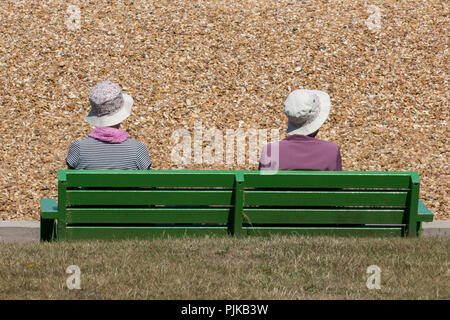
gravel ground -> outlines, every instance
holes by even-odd
[[[83,119],[90,109],[87,97],[91,86],[106,79],[119,83],[135,100],[133,115],[124,122],[124,127],[134,139],[144,142],[149,149],[154,169],[173,169],[181,167],[170,159],[175,143],[171,138],[176,130],[184,128],[192,133],[195,123],[201,121],[205,128],[232,129],[245,128],[286,130],[286,121],[281,105],[292,89],[303,88],[325,90],[332,98],[332,111],[317,138],[338,142],[341,148],[344,170],[418,171],[421,178],[421,197],[438,219],[450,219],[448,190],[449,182],[448,33],[448,1],[332,1],[245,0],[225,1],[121,1],[3,0],[0,9],[0,100],[3,113],[0,128],[0,220],[20,219],[39,220],[39,198],[57,197],[57,170],[65,168],[64,160],[71,142],[86,136],[92,128]],[[255,164],[194,164],[183,166],[188,169],[257,169]]]

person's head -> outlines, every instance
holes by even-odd
[[[287,133],[290,135],[296,134],[315,137],[319,129],[326,120],[330,111],[331,103],[329,95],[323,91],[315,90],[308,90],[302,89],[300,90],[296,90],[290,93],[284,104],[284,111],[288,119],[288,124]]]
[[[89,99],[92,109],[86,118],[86,121],[95,127],[110,127],[119,128],[121,122],[127,118],[130,114],[133,103],[132,97],[122,92],[122,90],[118,84],[113,83],[110,81],[102,81],[90,90]]]

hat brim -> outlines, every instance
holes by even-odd
[[[328,94],[322,91],[318,90],[309,90],[310,92],[318,95],[320,100],[320,111],[316,118],[311,122],[307,124],[303,125],[299,127],[288,121],[288,127],[286,133],[289,135],[299,134],[300,135],[308,135],[313,133],[319,129],[327,119],[329,115],[331,106],[331,102],[330,98]]]
[[[88,123],[95,127],[101,127],[112,126],[120,123],[130,116],[133,103],[133,98],[129,95],[123,93],[124,105],[119,110],[112,114],[99,117],[91,110],[91,111],[85,119]]]

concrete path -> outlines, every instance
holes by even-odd
[[[0,242],[8,243],[35,242],[39,242],[40,230],[40,221],[0,221]],[[450,237],[450,220],[437,220],[429,223],[423,223],[423,237],[431,237],[435,236],[440,237]]]
[[[423,233],[422,233],[424,237],[434,236],[445,237],[449,237],[450,235],[450,220],[436,220],[432,222],[426,222],[422,223]]]
[[[35,242],[39,242],[40,234],[40,221],[0,221],[0,242]]]

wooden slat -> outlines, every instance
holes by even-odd
[[[165,171],[148,171],[122,170],[118,171],[114,170],[108,171],[91,170],[89,171],[66,172],[67,184],[68,187],[100,187],[104,188],[113,187],[127,187],[131,188],[146,187],[215,187],[227,187],[232,188],[234,183],[234,174],[230,171],[179,171],[175,170]]]
[[[93,206],[106,205],[110,206],[129,205],[217,205],[232,205],[232,191],[172,191],[150,190],[131,191],[119,190],[67,190],[67,206]]]
[[[341,188],[345,187],[358,188],[400,188],[405,189],[409,188],[409,181],[411,176],[415,172],[394,172],[372,171],[280,171],[274,175],[261,175],[258,171],[245,173],[246,180],[248,178],[250,183],[248,186],[260,187],[265,183],[265,187],[273,187],[280,188],[291,187],[295,188],[299,187],[310,188]]]
[[[245,191],[245,205],[274,206],[375,206],[402,207],[406,205],[408,192],[403,191],[396,192],[376,191],[291,191]]]
[[[228,223],[231,208],[150,208],[146,209],[142,208],[135,209],[127,208],[100,208],[96,209],[90,208],[67,208],[67,223],[81,223],[85,224],[92,223],[98,224],[103,223],[107,224],[144,223]]]
[[[315,236],[319,235],[324,236],[352,236],[372,237],[376,236],[387,237],[398,237],[404,235],[403,227],[243,227],[244,231],[247,235],[260,236],[267,236],[275,234]]]
[[[320,171],[281,171],[274,175],[261,175],[259,172],[245,173],[246,187],[263,188],[397,188],[408,189],[412,172],[364,172],[344,171],[340,172]]]
[[[124,227],[113,227],[109,226],[105,227],[83,226],[67,226],[67,236],[68,240],[108,240],[131,239],[146,239],[156,237],[169,237],[192,236],[219,235],[228,235],[229,232],[227,227],[158,227],[132,227],[128,226]]]
[[[265,223],[270,224],[403,224],[404,209],[378,210],[367,209],[363,210],[355,209],[244,209],[244,223],[261,224]]]
[[[315,171],[281,171],[274,175],[261,175],[259,171],[198,170],[199,171],[178,170],[139,171],[131,170],[94,170],[78,171],[62,170],[60,176],[67,179],[67,187],[232,187],[235,173],[244,174],[245,181],[248,179],[247,187],[273,188],[398,188],[409,188],[411,172],[369,172],[349,171],[337,172]]]

